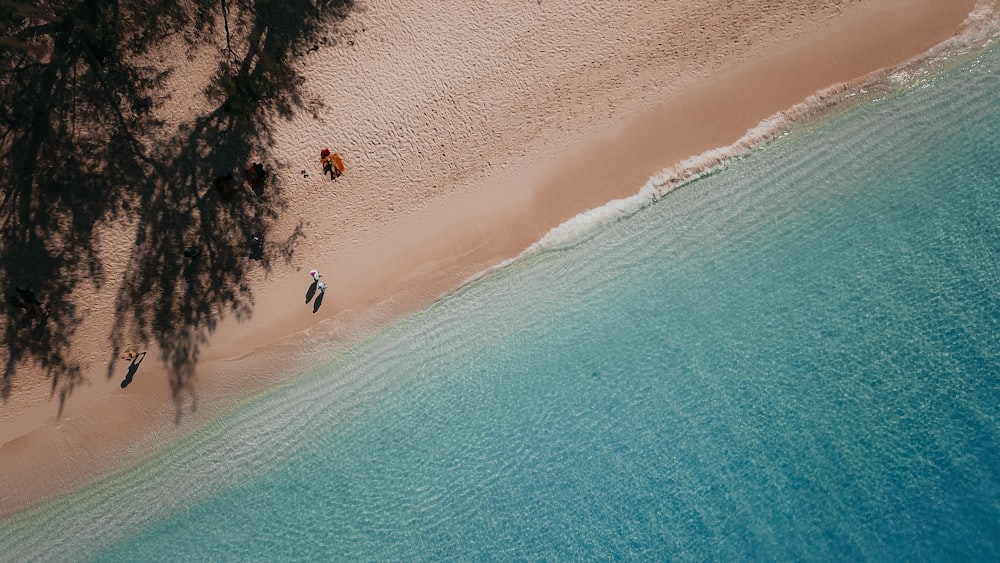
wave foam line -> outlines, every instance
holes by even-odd
[[[1000,34],[1000,0],[980,0],[953,36],[923,53],[895,66],[874,71],[856,80],[836,84],[818,91],[801,102],[761,121],[731,145],[710,150],[682,161],[652,176],[636,195],[611,201],[600,207],[583,212],[553,228],[518,255],[468,278],[456,290],[523,259],[546,252],[572,247],[594,236],[606,226],[635,214],[676,189],[720,170],[735,158],[745,155],[786,131],[793,125],[857,95],[867,93],[866,89],[879,86],[898,87],[910,82],[921,71],[931,64],[990,45]]]
[[[514,260],[541,252],[557,250],[573,246],[591,237],[607,225],[632,215],[680,187],[723,169],[733,158],[748,153],[787,128],[791,120],[782,112],[762,121],[731,145],[710,150],[682,161],[652,176],[635,195],[612,201],[600,207],[579,214],[551,230]]]
[[[857,80],[836,84],[821,90],[795,105],[763,120],[732,144],[696,155],[663,170],[649,179],[636,195],[611,201],[602,206],[579,214],[554,228],[516,257],[506,261],[471,279],[476,279],[494,270],[502,268],[522,258],[544,252],[571,247],[593,236],[607,225],[632,215],[678,188],[722,169],[732,160],[748,153],[789,129],[792,125],[857,95],[865,93],[865,88],[878,85],[896,85],[910,80],[915,70],[938,61],[989,45],[1000,33],[1000,12],[997,0],[980,0],[955,35],[927,51],[896,66],[874,71]]]

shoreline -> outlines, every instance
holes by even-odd
[[[790,111],[830,88],[845,93],[874,73],[882,75],[927,52],[954,34],[977,2],[970,0],[943,7],[929,0],[877,0],[846,15],[820,33],[793,38],[755,53],[748,61],[728,61],[732,69],[724,76],[703,78],[647,108],[634,112],[624,124],[577,141],[524,167],[513,166],[478,177],[460,179],[455,185],[473,187],[426,199],[417,211],[375,224],[377,233],[352,249],[345,242],[312,263],[336,282],[318,314],[287,314],[290,306],[302,307],[299,287],[310,264],[292,264],[262,282],[250,321],[222,320],[198,362],[198,390],[185,400],[183,425],[176,422],[176,406],[162,393],[163,366],[149,366],[125,394],[111,377],[71,398],[62,416],[53,418],[53,404],[45,402],[33,412],[7,410],[0,442],[0,484],[5,492],[0,505],[0,515],[10,514],[76,487],[182,437],[240,399],[288,378],[286,366],[316,355],[331,339],[346,347],[369,332],[408,315],[502,263],[509,262],[574,217],[606,205],[610,201],[632,197],[644,186],[669,182],[671,166],[679,180],[692,156],[716,154],[718,147],[732,146],[764,121]],[[664,136],[662,131],[683,131],[682,136]],[[63,454],[53,460],[53,448]],[[296,291],[286,291],[291,280]],[[353,169],[349,161],[347,181]]]

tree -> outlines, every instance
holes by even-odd
[[[53,395],[64,399],[84,377],[69,348],[84,313],[76,309],[74,297],[107,283],[108,276],[94,246],[96,230],[120,223],[137,224],[136,241],[115,306],[116,318],[110,336],[114,347],[135,338],[157,343],[171,368],[175,399],[189,391],[199,348],[214,328],[221,310],[248,316],[253,298],[245,274],[259,263],[247,260],[247,243],[252,235],[265,236],[283,206],[279,190],[259,198],[239,198],[223,206],[211,188],[211,179],[221,171],[246,167],[251,150],[265,151],[272,115],[298,109],[297,80],[289,63],[294,52],[350,13],[351,0],[42,0],[0,0],[0,230],[0,277],[9,285],[30,285],[46,304],[50,317],[44,322],[25,322],[22,312],[7,298],[0,307],[0,357],[4,365],[0,399],[9,398],[18,366],[31,359],[42,365],[51,381]],[[182,36],[192,49],[217,46],[220,16],[226,45],[219,53],[219,71],[206,88],[217,105],[207,114],[193,117],[179,132],[165,132],[157,116],[165,79],[182,68],[159,68],[149,55],[166,43]],[[183,249],[192,238],[205,241],[197,269],[183,259]]]

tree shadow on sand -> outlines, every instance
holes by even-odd
[[[185,404],[194,404],[193,374],[200,350],[226,312],[243,319],[252,315],[253,296],[246,277],[251,268],[270,268],[273,252],[253,240],[264,241],[285,204],[273,174],[266,189],[253,192],[238,181],[254,155],[266,159],[274,121],[306,107],[298,87],[302,80],[292,69],[292,56],[316,43],[321,33],[343,20],[353,7],[353,0],[254,0],[54,1],[41,8],[26,0],[0,3],[0,226],[0,280],[6,297],[0,305],[0,358],[4,362],[0,396],[5,402],[13,392],[17,368],[31,362],[42,366],[61,404],[83,378],[80,364],[71,359],[70,342],[87,312],[76,306],[80,292],[102,287],[114,277],[124,280],[115,300],[110,357],[128,342],[154,343],[170,369],[170,384],[179,422]],[[173,70],[146,64],[157,47],[177,33],[187,37],[192,49],[219,38],[215,29],[225,29],[219,69],[206,92],[215,105],[210,113],[196,117],[166,140],[155,112],[164,102],[162,89]],[[95,245],[97,229],[120,224],[137,230],[125,272],[107,272]],[[25,326],[22,312],[6,298],[15,285],[31,286],[50,312],[46,321]],[[221,189],[215,179],[231,172],[236,181],[235,189]],[[273,243],[289,258],[298,236]],[[202,250],[196,261],[184,256],[184,249],[194,244]]]

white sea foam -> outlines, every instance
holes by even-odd
[[[896,67],[874,72],[858,81],[837,84],[821,90],[795,106],[766,118],[731,145],[711,150],[689,158],[656,174],[647,181],[635,195],[611,201],[600,207],[583,212],[552,229],[518,256],[467,280],[471,281],[494,270],[503,268],[519,259],[540,253],[570,247],[592,237],[606,226],[635,213],[680,187],[723,168],[730,160],[753,150],[769,140],[784,133],[793,124],[859,94],[867,94],[871,88],[884,84],[895,86],[903,84],[922,74],[927,65],[990,44],[1000,33],[1000,11],[997,0],[981,0],[960,27],[959,33],[922,54]]]
[[[953,55],[966,53],[971,50],[987,46],[1000,35],[1000,3],[996,0],[980,0],[961,25],[959,33],[930,49],[927,53],[910,61],[904,65],[910,67],[930,61],[945,59]]]
[[[784,133],[793,121],[804,114],[813,112],[817,105],[830,106],[833,102],[828,99],[837,91],[836,87],[819,93],[791,109],[776,114],[762,121],[731,145],[707,151],[699,155],[691,157],[663,170],[650,178],[635,195],[611,201],[602,206],[581,213],[550,230],[539,240],[531,245],[520,254],[468,279],[464,285],[527,257],[542,253],[571,247],[594,236],[606,226],[636,213],[680,187],[720,170],[733,158],[747,153],[771,138]]]
[[[782,112],[760,122],[732,145],[711,150],[683,161],[660,172],[649,179],[634,196],[611,201],[603,206],[581,213],[551,230],[538,241],[525,250],[518,258],[538,253],[572,246],[594,235],[605,226],[635,213],[680,187],[723,168],[730,159],[748,152],[787,128],[790,121],[786,112]]]

